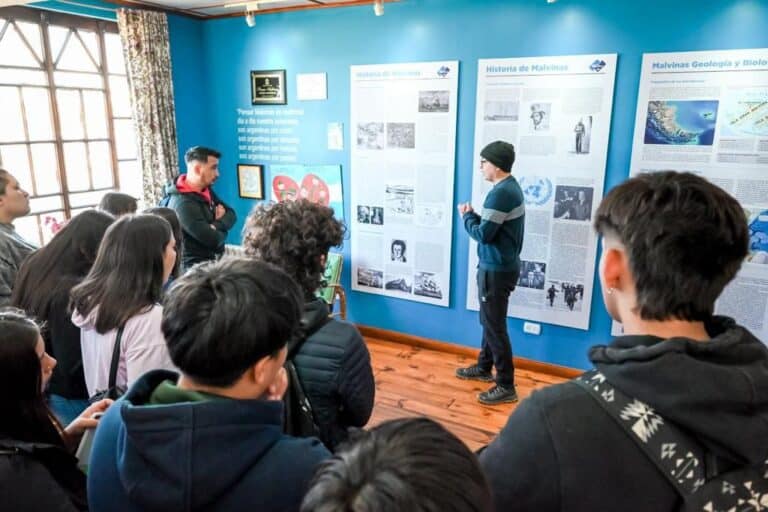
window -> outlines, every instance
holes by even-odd
[[[128,80],[116,23],[20,7],[0,8],[0,120],[0,166],[12,173],[30,194],[32,210],[30,215],[14,223],[24,238],[44,244],[53,236],[51,226],[96,205],[107,191],[119,190],[137,197],[141,197],[141,172],[137,161],[136,138],[132,120]]]

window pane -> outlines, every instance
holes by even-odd
[[[120,34],[108,33],[105,36],[105,47],[108,71],[111,73],[126,74],[126,69],[122,47],[119,35]]]
[[[42,62],[42,37],[40,28],[40,24],[35,23],[16,21],[17,26],[26,39],[27,41],[34,51],[38,59]]]
[[[38,217],[34,215],[28,215],[28,216],[14,220],[14,226],[18,234],[22,236],[25,239],[37,245],[41,245],[42,241],[40,237],[40,231],[38,227]]]
[[[25,138],[19,91],[17,87],[0,87],[0,127],[0,142],[10,142],[25,141]]]
[[[90,55],[96,63],[96,64],[100,66],[100,55],[97,36],[95,32],[78,29],[77,31],[80,37],[85,44],[85,47]]]
[[[136,198],[140,198],[143,197],[143,190],[141,172],[137,161],[135,160],[118,162],[120,186],[120,191]]]
[[[130,117],[132,114],[128,82],[127,77],[111,75],[109,77],[111,99],[112,101],[112,114],[116,117]]]
[[[73,208],[90,207],[97,206],[101,199],[108,191],[100,190],[101,191],[82,192],[84,193],[70,194],[69,197],[70,203]]]
[[[90,73],[76,73],[57,71],[54,74],[54,82],[57,86],[72,87],[81,87],[95,89],[103,89],[103,81],[101,75]]]
[[[137,158],[136,143],[136,136],[133,121],[129,119],[117,119],[114,121],[115,129],[115,137],[117,158],[120,160],[127,159],[125,160]]]
[[[56,70],[91,71],[95,72],[99,70],[94,64],[82,43],[73,33],[65,45],[64,50],[56,66]]]
[[[69,32],[69,28],[60,26],[50,25],[48,31],[52,54],[52,59],[56,59],[58,56],[62,48],[62,46]]]
[[[41,85],[47,85],[47,78],[44,71],[37,71],[21,69],[5,68],[0,68],[0,83],[7,84],[18,84]]]
[[[0,165],[14,176],[19,182],[24,190],[32,194],[33,192],[28,154],[26,145],[18,144],[20,145],[0,145]]]
[[[64,90],[57,90],[56,94],[61,128],[61,135],[63,140],[82,139],[85,137],[83,127],[80,94],[78,91]]]
[[[53,140],[53,131],[49,100],[48,89],[42,88],[36,88],[24,87],[22,91],[28,126],[30,140]]]
[[[85,143],[64,143],[65,172],[67,177],[68,189],[71,191],[87,190],[91,188],[88,172]]]
[[[10,25],[0,41],[0,65],[36,67],[41,67],[39,61],[35,58],[34,54],[24,43],[19,33],[13,25]]]
[[[55,196],[36,198],[30,198],[30,202],[31,210],[33,213],[49,211],[61,209],[63,207],[61,194]]]
[[[114,184],[112,169],[112,163],[111,154],[108,142],[93,142],[89,143],[90,159],[92,167],[93,177],[93,184],[94,188],[101,188],[112,187]]]
[[[83,99],[85,110],[85,115],[87,138],[108,138],[107,125],[107,118],[105,104],[105,94],[100,91],[83,91]]]
[[[41,195],[56,193],[60,193],[61,189],[57,173],[57,160],[54,144],[32,144],[31,147],[33,165],[37,189],[36,194]]]

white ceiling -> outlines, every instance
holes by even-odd
[[[235,15],[243,15],[246,9],[246,4],[254,5],[258,4],[258,9],[252,12],[257,15],[290,10],[320,8],[341,7],[364,4],[372,4],[374,0],[252,0],[248,2],[244,0],[130,0],[113,2],[124,5],[129,2],[138,7],[142,4],[171,11],[181,11],[201,17]],[[387,2],[400,0],[383,0]],[[14,0],[0,0],[1,2]]]

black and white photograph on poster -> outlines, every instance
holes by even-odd
[[[362,224],[383,225],[383,207],[361,205],[357,205],[357,221]]]
[[[590,187],[568,186],[558,185],[555,189],[555,195],[554,218],[561,219],[567,219],[579,221],[589,221],[591,217],[594,190]]]
[[[415,123],[387,123],[386,127],[387,133],[387,147],[391,148],[410,149],[415,149]]]
[[[390,245],[390,261],[398,263],[407,263],[408,259],[407,250],[407,244],[405,240],[401,239],[392,239]]]
[[[584,301],[584,285],[580,283],[552,280],[546,282],[545,303],[550,308],[562,310],[577,311],[581,311],[582,305]]]
[[[449,112],[449,103],[450,93],[446,90],[430,90],[428,91],[419,91],[419,102],[418,111],[423,113],[438,112]]]
[[[517,122],[519,119],[519,101],[506,101],[502,99],[489,99],[485,101],[484,108],[484,121],[502,121]]]
[[[442,289],[436,274],[428,272],[416,272],[414,279],[414,294],[435,299],[442,299],[443,294]]]
[[[577,120],[573,127],[573,144],[571,152],[577,154],[590,154],[590,148],[592,128],[592,118],[591,114],[586,116],[583,116]]]
[[[386,290],[403,292],[404,293],[412,293],[412,277],[407,275],[388,275],[385,285]]]
[[[414,187],[411,185],[387,185],[386,188],[385,202],[388,215],[414,215]]]
[[[385,144],[384,122],[367,122],[365,123],[359,123],[357,126],[357,148],[364,149],[379,150],[384,148]]]
[[[358,268],[357,277],[357,284],[363,286],[375,288],[383,288],[383,271],[365,268]]]
[[[517,285],[523,287],[544,290],[546,270],[546,264],[547,263],[521,260],[521,265],[520,274]]]
[[[550,130],[551,103],[534,103],[530,105],[529,124],[530,131],[543,132],[549,131]]]

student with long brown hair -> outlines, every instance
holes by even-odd
[[[98,420],[92,417],[96,413],[103,412],[111,405],[111,400],[102,400],[92,405],[65,428],[47,407],[43,391],[56,365],[56,360],[45,352],[45,346],[37,324],[18,310],[7,308],[0,311],[0,387],[3,391],[0,395],[0,502],[2,510],[51,510],[64,511],[87,510],[85,475],[79,470],[73,453],[86,429],[96,427]]]

